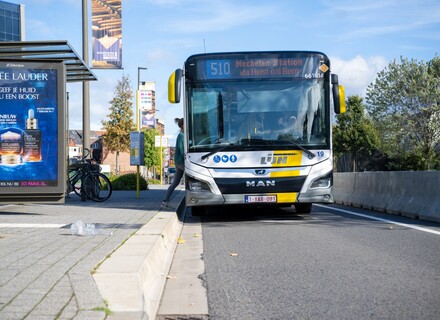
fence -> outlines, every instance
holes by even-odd
[[[440,171],[399,172],[393,171],[391,172],[367,172],[345,173],[334,173],[334,198],[336,203],[380,211],[429,221],[440,222]]]

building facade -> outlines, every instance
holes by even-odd
[[[73,163],[73,158],[77,159],[84,155],[83,139],[83,135],[82,130],[69,130],[69,140],[68,147],[69,163]],[[116,154],[109,151],[105,146],[102,147],[101,163],[102,173],[116,173]],[[130,165],[130,152],[120,152],[118,161],[119,163],[119,172],[124,173],[135,172],[137,167]],[[105,134],[105,131],[90,131],[90,142],[87,147],[92,153],[94,149],[93,149],[100,137]]]
[[[10,3],[5,1],[0,1],[0,42],[13,41],[25,41],[24,14],[24,5]]]
[[[69,135],[68,150],[69,163],[74,163],[84,155],[82,130],[69,130],[68,135]],[[101,168],[103,173],[107,174],[111,173],[114,174],[118,171],[116,167],[116,153],[113,153],[108,150],[104,143],[102,145]],[[118,161],[120,174],[131,173],[136,172],[136,166],[130,164],[130,152],[120,152]],[[163,150],[165,158],[163,164],[165,173],[168,166],[173,166],[173,160],[169,161],[170,157],[172,160],[174,156],[174,147],[164,146]],[[88,148],[93,152],[94,149],[101,136],[105,134],[105,131],[90,131],[90,142]],[[158,179],[159,172],[152,168],[148,168],[144,166],[140,166],[140,172],[143,177],[147,179],[153,178]]]

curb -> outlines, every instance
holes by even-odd
[[[200,320],[209,318],[207,295],[205,267],[203,259],[203,247],[202,224],[200,218],[187,215],[182,230],[165,287],[158,312],[156,316],[156,320],[187,319]]]
[[[185,210],[184,199],[176,211],[160,211],[147,223],[132,235],[98,267],[93,277],[112,314],[106,319],[154,319],[158,310],[166,279],[183,225],[179,216]]]

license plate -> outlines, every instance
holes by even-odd
[[[248,203],[276,203],[277,201],[277,196],[275,195],[245,195],[245,202]]]

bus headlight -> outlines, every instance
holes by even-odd
[[[310,185],[309,189],[328,188],[332,186],[332,181],[333,177],[332,172],[329,172],[327,175],[320,177],[312,181],[312,182]]]
[[[197,180],[194,179],[187,176],[186,178],[187,188],[188,190],[196,192],[201,191],[210,191],[209,185],[207,183]]]

